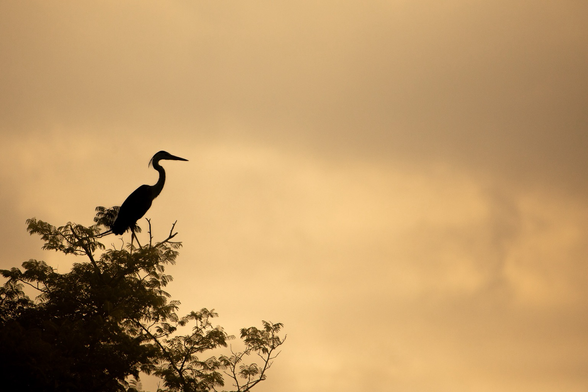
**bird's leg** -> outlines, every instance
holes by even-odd
[[[143,248],[142,247],[138,239],[138,237],[137,237],[133,228],[131,228],[132,235],[131,240],[131,245],[132,247],[133,238],[137,241],[139,248]]]

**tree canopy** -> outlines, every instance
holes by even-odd
[[[45,250],[51,250],[80,257],[69,272],[60,273],[42,260],[25,261],[20,268],[0,271],[6,281],[0,289],[0,354],[3,364],[0,368],[0,383],[9,390],[34,391],[134,391],[141,373],[152,374],[161,378],[166,391],[198,392],[203,391],[223,391],[227,383],[230,391],[247,392],[265,378],[285,339],[280,334],[283,324],[263,321],[261,327],[241,328],[240,336],[244,350],[236,352],[228,347],[232,336],[211,322],[217,315],[216,311],[203,308],[180,317],[178,313],[180,303],[165,290],[172,277],[165,273],[166,266],[175,263],[181,243],[174,240],[177,234],[172,224],[168,237],[160,241],[154,241],[149,220],[148,243],[142,246],[124,242],[120,249],[114,247],[107,249],[101,241],[100,231],[116,214],[115,210],[98,207],[94,225],[87,227],[69,222],[60,228],[35,218],[27,220],[28,233],[40,236]],[[191,331],[184,335],[178,329]]]

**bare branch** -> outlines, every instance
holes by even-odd
[[[149,246],[151,249],[152,245],[153,237],[152,233],[152,229],[151,220],[148,218],[146,218],[147,222],[148,222],[148,226],[149,242]]]
[[[167,238],[162,241],[158,243],[154,246],[156,248],[161,246],[167,243],[172,244],[178,244],[178,242],[175,242],[169,241],[173,238],[179,233],[175,232],[174,234],[174,229],[177,222],[177,220],[173,223]]]

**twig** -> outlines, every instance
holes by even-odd
[[[172,243],[170,240],[175,237],[178,233],[176,231],[175,233],[173,232],[176,224],[177,223],[177,219],[172,225],[168,237],[164,240],[158,243],[154,246],[156,248],[166,243]]]
[[[149,244],[150,249],[152,246],[153,235],[152,234],[152,229],[151,220],[148,218],[146,218],[146,219],[148,223]]]

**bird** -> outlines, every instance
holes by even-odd
[[[125,232],[130,229],[133,237],[135,236],[134,229],[137,221],[144,216],[151,206],[153,201],[161,192],[165,184],[166,174],[164,168],[158,163],[162,160],[171,160],[188,161],[188,160],[171,154],[165,151],[158,151],[149,162],[148,166],[152,165],[154,169],[158,171],[159,175],[159,179],[155,185],[142,185],[129,195],[120,208],[114,222],[111,226],[111,232],[117,235],[121,235]]]

